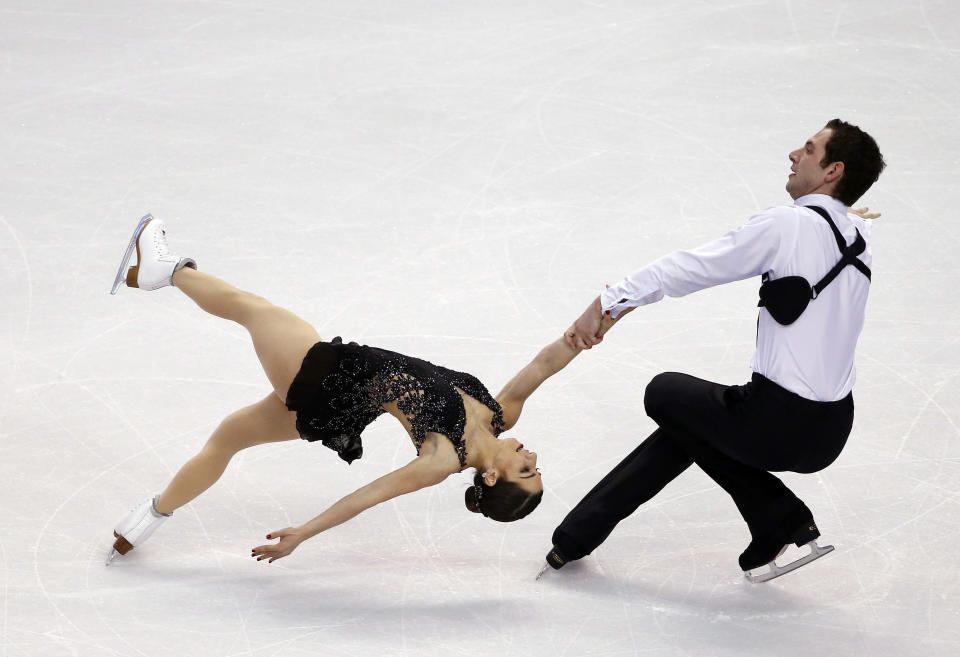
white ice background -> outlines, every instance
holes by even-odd
[[[956,181],[960,172],[960,15],[954,0],[773,0],[391,2],[2,0],[0,18],[0,657],[83,656],[662,656],[743,655],[943,656],[960,654],[960,579],[955,559],[960,532],[960,278]],[[494,391],[569,324],[603,285],[662,254],[714,239],[764,207],[785,202],[789,152],[837,115],[860,125],[877,138],[890,167],[862,202],[884,213],[873,228],[874,279],[857,357],[856,420],[848,445],[836,464],[816,475],[783,475],[811,507],[834,554],[765,586],[745,583],[735,559],[750,537],[729,497],[693,467],[625,522],[593,556],[534,582],[555,525],[595,482],[654,428],[642,409],[643,388],[655,373],[672,369],[727,383],[745,382],[754,340],[756,279],[641,308],[535,394],[513,433],[540,456],[546,490],[541,507],[525,521],[502,526],[465,511],[462,500],[468,474],[383,505],[302,545],[292,556],[268,566],[247,556],[267,531],[309,519],[346,493],[413,458],[411,442],[389,416],[367,429],[364,458],[349,467],[323,446],[296,441],[253,448],[237,457],[217,486],[174,516],[148,543],[108,569],[103,564],[114,524],[136,503],[159,490],[226,415],[270,390],[242,328],[204,314],[176,290],[107,292],[135,222],[147,211],[166,221],[171,245],[206,270],[298,312],[321,332],[420,356],[479,376]]]

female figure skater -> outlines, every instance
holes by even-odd
[[[142,219],[130,241],[112,289],[113,294],[126,278],[126,285],[150,291],[173,284],[208,313],[237,322],[248,330],[258,357],[274,390],[262,400],[225,418],[198,454],[188,461],[159,495],[143,502],[115,527],[116,540],[106,563],[140,545],[178,508],[188,503],[217,481],[236,452],[255,445],[299,438],[321,442],[349,463],[362,455],[361,431],[383,412],[393,415],[410,435],[419,455],[409,463],[348,495],[305,524],[271,532],[266,539],[279,541],[253,548],[252,557],[270,562],[288,555],[302,542],[384,501],[443,481],[448,475],[475,467],[474,484],[464,492],[467,509],[505,523],[523,518],[539,504],[544,491],[535,455],[515,439],[498,437],[517,422],[526,399],[541,383],[567,365],[581,350],[569,347],[562,337],[546,347],[506,385],[495,399],[476,377],[390,351],[340,341],[324,342],[310,324],[288,311],[196,269],[195,260],[172,255],[167,246],[163,222],[148,215]],[[138,263],[125,270],[135,248]],[[607,317],[604,332],[615,322]]]

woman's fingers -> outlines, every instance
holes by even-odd
[[[266,546],[261,546],[252,550],[252,555],[257,561],[261,561],[267,559],[269,564],[273,562],[273,561],[289,554],[289,550],[280,548],[277,546],[270,545]]]
[[[264,545],[253,548],[251,555],[259,561],[276,555],[277,551],[276,546],[271,544],[269,545]]]
[[[267,559],[270,564],[275,560],[287,555],[292,551],[294,544],[290,541],[285,542],[284,538],[293,534],[293,528],[286,528],[271,532],[265,537],[269,540],[280,539],[278,543],[261,545],[253,548],[251,555],[259,561]]]
[[[869,212],[869,207],[864,206],[860,208],[852,208],[848,211],[865,219],[875,219],[880,217],[882,213],[876,212],[873,213]]]

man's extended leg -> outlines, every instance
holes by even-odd
[[[618,523],[631,514],[642,504],[653,497],[665,486],[694,462],[678,443],[664,436],[660,429],[652,434],[600,481],[567,515],[554,532],[552,539],[554,547],[547,559],[557,569],[567,561],[579,559],[589,554],[606,539]]]

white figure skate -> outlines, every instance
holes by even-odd
[[[115,542],[106,560],[107,566],[118,556],[127,554],[130,550],[146,541],[171,514],[163,514],[154,509],[155,498],[150,498],[139,505],[128,514],[114,529]]]
[[[132,236],[119,267],[110,293],[115,295],[121,283],[125,280],[128,287],[134,287],[146,290],[153,290],[172,285],[172,277],[175,272],[185,267],[196,269],[196,261],[190,257],[184,258],[171,254],[167,245],[164,223],[147,213],[139,222]],[[138,264],[126,269],[135,248]]]

